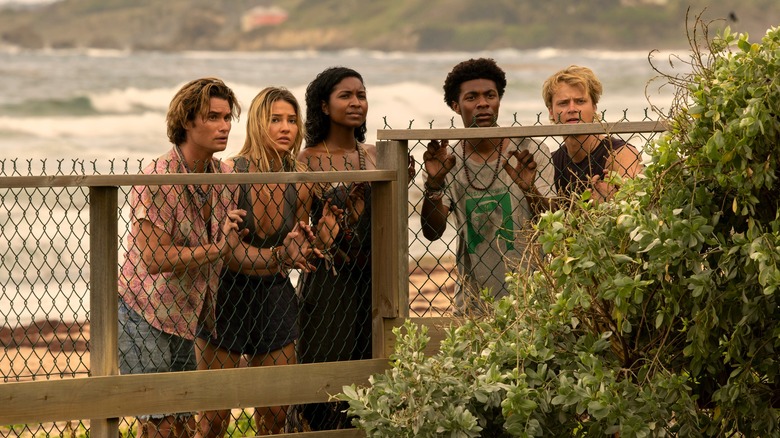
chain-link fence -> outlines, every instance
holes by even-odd
[[[119,365],[122,373],[259,366],[371,358],[371,184],[345,183],[127,186],[118,189],[119,243]],[[636,162],[618,160],[620,150],[633,152],[635,161],[656,133],[618,134],[592,145],[586,136],[572,137],[580,146],[562,137],[494,138],[482,142],[472,139],[431,145],[425,140],[408,142],[412,168],[408,194],[409,284],[409,316],[449,316],[476,304],[478,291],[487,285],[500,296],[506,274],[519,263],[531,266],[538,261],[526,251],[526,230],[537,213],[552,206],[543,202],[567,191],[595,190],[593,175],[606,184],[610,172],[629,173]],[[6,243],[2,256],[0,311],[4,351],[0,357],[0,371],[5,382],[86,377],[90,374],[89,231],[88,189],[79,187],[0,188],[2,235]],[[205,420],[215,427],[225,427],[228,436],[254,436],[265,430],[278,430],[294,419],[293,429],[341,427],[349,421],[330,404],[212,412]],[[187,172],[164,161],[43,162],[0,160],[0,177],[21,176],[168,173]],[[72,436],[90,428],[86,420],[52,424],[0,425],[0,436]],[[351,158],[304,164],[319,170],[372,169],[377,165],[358,147]],[[233,208],[245,208],[243,243],[226,250],[224,220]],[[144,419],[124,418],[119,425],[126,436],[138,436]],[[237,171],[253,172],[251,163],[237,164]],[[315,250],[324,256],[302,259]],[[571,178],[558,181],[565,168]],[[161,340],[160,332],[178,335]],[[218,162],[209,170],[220,171]]]
[[[520,266],[527,269],[538,262],[539,254],[525,251],[533,219],[542,209],[563,207],[573,193],[581,194],[587,189],[597,201],[609,198],[619,184],[613,177],[629,177],[641,172],[644,148],[659,134],[654,132],[606,133],[598,137],[586,135],[558,136],[545,135],[528,138],[498,138],[448,142],[446,149],[438,142],[410,140],[408,144],[414,170],[410,177],[409,192],[410,316],[423,317],[449,316],[478,306],[483,288],[490,288],[491,296],[498,297],[505,293],[505,275]],[[552,205],[540,207],[531,190],[522,190],[520,173],[511,174],[512,169],[522,171],[520,160],[529,160],[523,150],[528,150],[536,166],[534,180],[529,182],[536,193],[552,199]],[[426,158],[435,164],[427,166],[436,171],[440,169],[447,177],[431,178],[425,164]],[[614,121],[600,115],[609,124],[629,122],[624,113]],[[540,113],[532,127],[543,127]],[[656,121],[647,112],[643,122]],[[441,164],[450,159],[452,164]],[[515,120],[514,126],[522,126]]]

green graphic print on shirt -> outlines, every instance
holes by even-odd
[[[467,250],[469,254],[476,254],[477,247],[487,239],[499,238],[506,242],[506,250],[514,250],[514,228],[513,224],[511,194],[507,192],[497,194],[481,193],[477,196],[467,194],[465,198],[467,234]],[[493,235],[487,235],[492,231]]]

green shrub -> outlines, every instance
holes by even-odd
[[[340,399],[348,401],[356,424],[371,436],[413,437],[536,436],[598,436],[617,434],[622,438],[652,436],[779,436],[780,311],[777,300],[780,283],[780,194],[776,183],[780,142],[780,29],[770,28],[760,43],[751,43],[745,34],[732,34],[729,29],[702,43],[700,35],[707,35],[707,25],[697,20],[692,44],[691,73],[668,78],[679,92],[668,132],[648,148],[651,159],[642,176],[625,183],[612,203],[589,203],[587,193],[565,210],[545,213],[538,222],[538,240],[550,261],[533,274],[514,274],[516,292],[493,304],[491,315],[450,328],[438,354],[426,358],[422,352],[428,341],[426,330],[408,323],[397,333],[398,341],[390,371],[372,377],[370,387],[345,387]]]

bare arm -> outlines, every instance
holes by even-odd
[[[281,245],[270,248],[260,248],[249,245],[243,242],[234,250],[228,262],[230,270],[250,275],[268,275],[278,273],[290,268],[303,269],[306,273],[314,267],[306,261],[313,249],[314,234],[308,225],[299,221],[291,232],[286,235]]]
[[[455,157],[448,153],[448,140],[438,141],[433,140],[429,143],[423,156],[427,177],[424,183],[425,187],[422,210],[420,217],[423,234],[428,240],[433,241],[439,239],[446,230],[449,207],[443,203],[446,177],[455,165]]]
[[[424,197],[421,215],[421,225],[423,234],[428,240],[433,241],[439,239],[447,229],[447,218],[449,214],[449,207],[445,206],[441,198],[433,200],[428,197]]]
[[[272,257],[270,248],[263,249],[252,246],[244,242],[242,242],[235,250],[232,257],[228,258],[228,267],[231,271],[249,275],[263,276],[270,275],[277,273],[279,269]]]
[[[238,226],[246,213],[242,210],[230,210],[223,224],[222,229],[224,237],[217,243],[194,246],[187,246],[173,245],[171,236],[163,230],[155,226],[148,220],[141,220],[139,224],[140,232],[136,241],[148,273],[155,274],[170,272],[178,273],[197,268],[204,264],[212,263],[232,253],[234,248],[239,245],[240,237]]]
[[[624,178],[632,178],[639,174],[643,168],[641,161],[641,156],[637,149],[633,145],[625,144],[624,146],[618,149],[607,163],[607,169],[611,172],[615,172]]]
[[[637,149],[630,144],[626,144],[617,150],[609,157],[603,176],[597,175],[592,178],[592,182],[594,199],[598,201],[606,201],[613,197],[619,186],[609,181],[610,175],[613,172],[622,178],[633,178],[641,172],[643,168],[641,161],[641,157]]]

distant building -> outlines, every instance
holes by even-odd
[[[242,31],[247,32],[260,27],[271,26],[275,26],[281,24],[287,20],[288,14],[286,10],[277,6],[266,7],[264,6],[259,6],[249,10],[242,15]]]
[[[650,5],[663,6],[668,4],[668,0],[621,0],[620,2],[622,6],[629,6]]]

